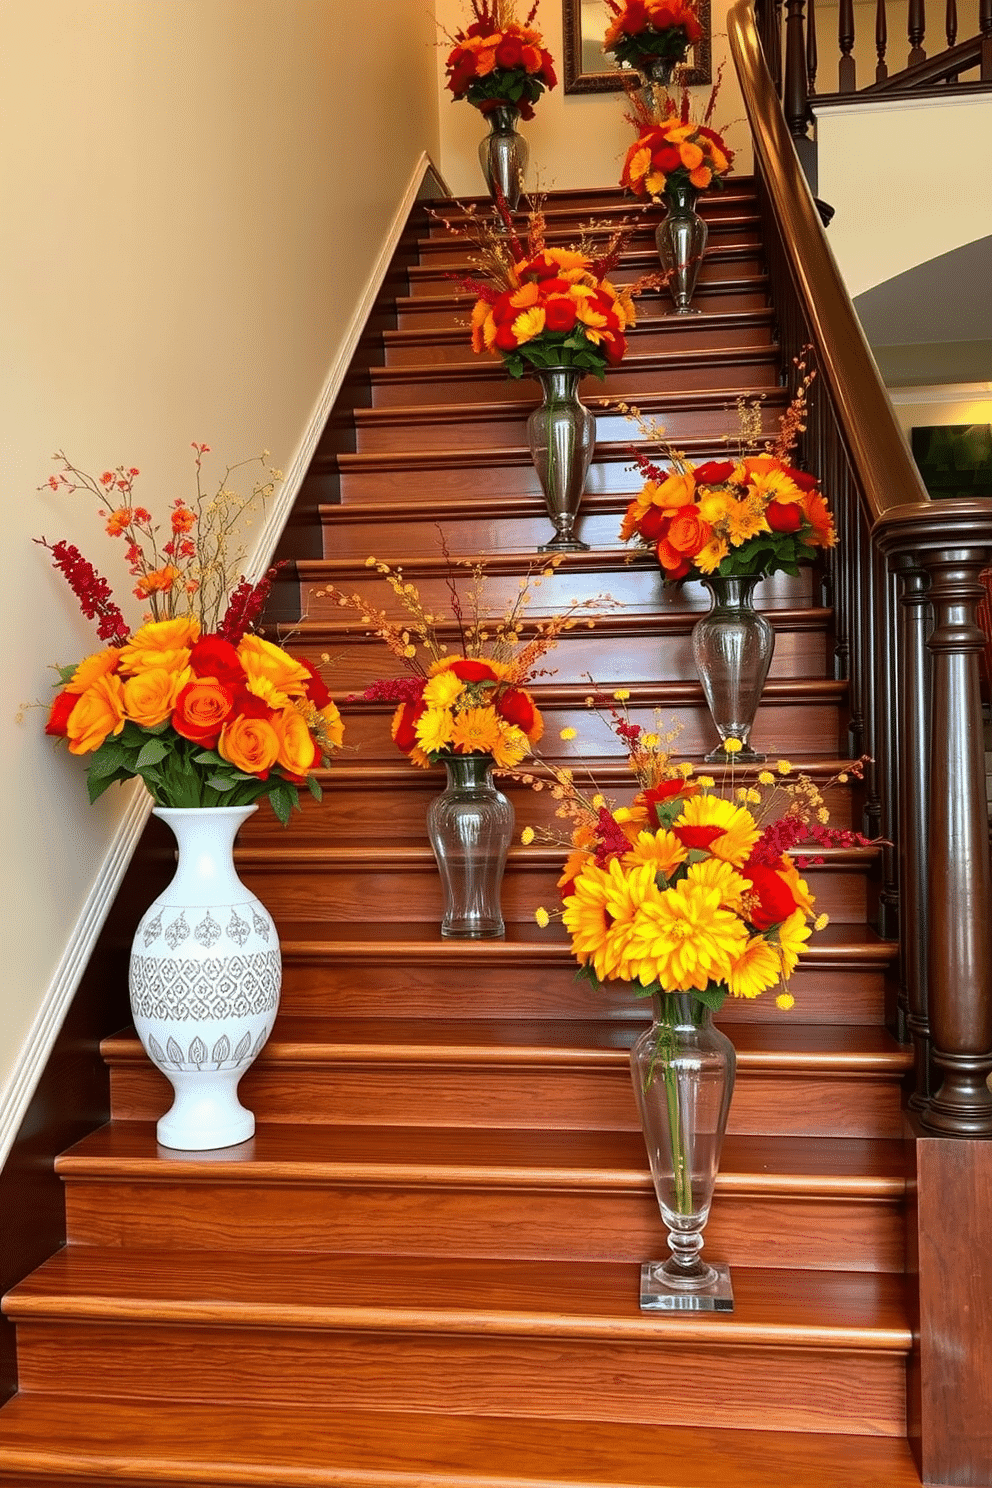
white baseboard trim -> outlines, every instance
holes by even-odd
[[[135,781],[122,818],[92,888],[68,940],[67,947],[46,992],[27,1037],[22,1054],[5,1089],[0,1094],[0,1169],[5,1163],[108,914],[153,805],[141,781]]]
[[[43,997],[20,1056],[4,1089],[0,1093],[0,1169],[5,1163],[146,822],[153,803],[142,785],[137,781],[87,899],[71,933],[63,957]],[[360,338],[372,310],[400,238],[426,178],[430,175],[444,188],[443,179],[426,153],[420,154],[340,346],[283,481],[250,554],[247,570],[257,578],[268,568]]]

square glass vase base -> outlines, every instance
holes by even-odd
[[[697,1311],[734,1312],[734,1301],[729,1267],[725,1263],[709,1262],[716,1273],[716,1278],[709,1286],[694,1290],[677,1289],[667,1285],[657,1272],[661,1262],[647,1262],[642,1264],[640,1275],[640,1310],[672,1312]]]

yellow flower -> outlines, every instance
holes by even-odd
[[[727,532],[732,546],[738,546],[761,532],[770,530],[765,514],[765,507],[760,497],[750,496],[745,499],[733,502],[726,516]]]
[[[638,834],[630,851],[624,857],[624,864],[650,864],[654,871],[663,875],[667,879],[688,855],[687,850],[671,831],[662,829],[654,833],[645,831]]]
[[[716,572],[723,560],[729,555],[730,547],[725,539],[713,537],[695,556],[694,562],[702,573],[709,574]]]
[[[71,679],[66,685],[65,690],[71,693],[82,694],[102,676],[115,671],[121,654],[119,648],[109,647],[101,651],[93,654],[84,659],[76,668]]]
[[[527,826],[521,831],[520,838],[522,845],[526,846],[531,844],[534,840],[535,834],[533,827]]]
[[[781,758],[776,764],[776,768],[779,774],[783,776],[790,774],[793,768],[791,762]]]
[[[749,940],[738,958],[731,967],[727,979],[728,988],[732,995],[749,999],[755,998],[780,980],[781,972],[780,958],[775,948],[761,935],[756,935]]]
[[[432,677],[424,687],[423,700],[428,708],[446,708],[464,691],[464,683],[452,671],[443,671]]]
[[[544,309],[536,305],[524,311],[513,320],[512,327],[512,332],[518,344],[523,344],[539,335],[545,329],[546,315]]]
[[[628,945],[636,915],[645,904],[656,901],[660,896],[655,884],[653,867],[649,863],[625,872],[618,860],[612,859],[605,871],[590,861],[582,869],[575,882],[574,893],[566,898],[563,920],[572,938],[573,953],[582,965],[591,964],[599,980],[632,978]]]
[[[547,928],[550,922],[550,917],[546,909],[542,907],[538,907],[534,913],[535,920],[541,929]]]
[[[460,752],[467,753],[477,752],[492,753],[501,742],[500,721],[491,707],[465,708],[455,715],[451,732],[452,745]]]
[[[776,997],[776,1006],[783,1011],[789,1011],[795,1004],[795,998],[791,993],[783,992]]]
[[[704,990],[710,983],[725,981],[747,938],[746,928],[735,914],[721,906],[719,891],[687,880],[666,890],[655,899],[646,899],[640,906],[628,938],[627,957],[635,977],[645,986],[657,980],[666,991]]]
[[[330,701],[318,714],[321,721],[321,734],[330,748],[338,748],[342,745],[344,728],[339,709],[334,702]]]
[[[814,922],[813,929],[818,932],[819,932],[826,928],[829,922],[829,916],[825,913],[820,914]]]
[[[497,718],[494,720],[497,731],[497,736],[490,750],[497,766],[502,769],[512,769],[526,757],[530,750],[530,744],[525,733],[517,726]]]
[[[775,784],[775,777],[770,771],[764,770],[759,773],[758,778],[760,785],[769,786]]]
[[[796,909],[778,928],[778,935],[783,975],[788,978],[797,965],[799,957],[811,933],[806,921],[806,917],[803,909]]]
[[[675,823],[676,827],[687,826],[718,827],[722,829],[721,835],[710,844],[707,851],[713,856],[736,865],[743,863],[760,837],[760,830],[749,812],[720,796],[700,795],[686,801],[681,814]]]
[[[617,701],[623,702],[629,700],[630,696],[630,691],[627,689],[618,689],[613,694],[613,698]]]
[[[98,750],[108,736],[120,734],[126,720],[123,703],[123,689],[120,677],[112,672],[101,676],[82,694],[72,710],[67,723],[68,748],[71,753],[78,755]]]
[[[687,871],[687,880],[719,891],[721,906],[739,912],[743,909],[743,897],[746,891],[745,885],[749,882],[729,864],[717,858],[710,857],[701,862],[691,864]]]
[[[560,730],[559,737],[563,740],[569,740],[574,739],[577,735],[577,730],[573,727],[565,727]]]
[[[734,737],[730,737],[724,741],[723,747],[726,753],[731,754],[740,753],[743,747],[741,740]]]
[[[190,649],[200,637],[199,621],[189,618],[149,622],[137,631],[120,653],[120,669],[126,673],[134,673],[145,668],[158,667],[182,669],[187,663]]]
[[[166,719],[172,714],[179,693],[193,675],[188,667],[178,672],[155,667],[145,669],[130,677],[123,683],[123,702],[128,719],[142,727],[152,728]]]
[[[453,716],[447,709],[427,709],[416,722],[415,732],[418,743],[425,754],[437,753],[451,745],[453,733]]]
[[[291,698],[304,696],[311,675],[283,649],[259,636],[248,633],[237,646],[238,657],[248,677],[248,690],[276,708],[286,705]]]

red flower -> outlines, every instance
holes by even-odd
[[[674,582],[686,576],[689,572],[692,565],[692,557],[676,552],[666,537],[657,544],[656,550],[660,565],[665,569],[665,581]]]
[[[518,38],[511,36],[505,36],[502,42],[496,47],[495,54],[496,62],[499,67],[509,69],[520,67],[523,59],[521,42]]]
[[[212,677],[226,686],[236,687],[244,683],[246,675],[234,646],[219,635],[208,635],[195,642],[190,654],[190,666],[197,677]]]
[[[623,30],[628,35],[638,35],[649,25],[647,10],[642,0],[629,0],[623,19]]]
[[[640,535],[648,542],[654,543],[659,540],[667,526],[671,513],[660,506],[652,505],[639,520],[637,529]]]
[[[677,146],[666,142],[652,153],[652,164],[666,176],[679,169],[682,164],[681,156]]]
[[[234,694],[212,677],[206,677],[187,684],[179,694],[171,719],[172,725],[178,733],[194,742],[210,747],[217,743],[223,726],[230,716],[234,706]]]
[[[404,753],[410,753],[417,743],[415,724],[426,710],[426,705],[421,701],[401,703],[395,713],[392,726],[392,736],[399,749]]]
[[[819,483],[817,477],[792,467],[783,467],[783,473],[797,486],[802,490],[808,492],[816,489]]]
[[[322,710],[331,700],[331,694],[319,673],[310,661],[306,658],[299,658],[299,664],[304,667],[310,676],[310,680],[306,685],[306,695],[308,699],[318,710]]]
[[[501,350],[511,351],[517,348],[518,342],[510,323],[505,323],[497,327],[494,339],[494,345]]]
[[[468,683],[497,680],[496,673],[488,663],[474,658],[462,658],[452,664],[449,670],[462,681]]]
[[[525,690],[518,688],[509,688],[501,694],[496,703],[496,711],[499,716],[509,723],[518,727],[527,735],[533,727],[536,717],[536,708],[530,696]]]
[[[776,870],[749,860],[741,869],[742,875],[750,881],[757,904],[750,912],[749,919],[756,930],[764,931],[785,921],[797,906],[792,890]]]
[[[80,696],[78,693],[62,692],[54,700],[51,706],[45,729],[46,734],[57,737],[66,737],[69,718]]]
[[[619,366],[626,352],[626,339],[622,334],[616,333],[604,336],[602,344],[605,350],[607,362],[613,366]]]
[[[541,73],[544,77],[547,88],[551,89],[555,87],[557,83],[557,76],[555,70],[552,55],[545,50],[541,51]]]
[[[694,849],[705,850],[718,838],[724,835],[725,828],[718,826],[696,825],[675,825],[671,829],[683,846],[690,850]]]
[[[772,501],[766,509],[765,515],[770,528],[774,531],[784,533],[796,532],[802,524],[802,512],[796,503],[783,503]]]
[[[545,307],[545,322],[547,330],[557,332],[571,332],[576,322],[576,306],[574,300],[563,298],[549,300]]]
[[[734,461],[709,461],[695,468],[693,473],[697,484],[714,485],[719,485],[728,480],[734,468]]]
[[[656,831],[661,826],[657,811],[657,805],[662,801],[681,796],[687,798],[698,793],[699,786],[679,778],[661,782],[655,786],[646,788],[635,797],[635,804],[640,804],[646,807],[649,823]]]

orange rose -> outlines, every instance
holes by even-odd
[[[237,647],[238,657],[248,677],[248,690],[276,710],[286,706],[291,698],[305,696],[310,678],[308,671],[281,648],[259,636],[248,633]]]
[[[191,674],[188,668],[182,671],[176,672],[162,668],[148,668],[127,679],[123,686],[124,706],[128,719],[141,726],[151,728],[167,719],[173,711],[179,693],[189,681]]]
[[[295,708],[289,707],[278,714],[272,723],[278,742],[278,752],[276,763],[291,776],[304,777],[313,767],[317,758],[317,746],[303,717]]]
[[[121,668],[126,673],[132,674],[147,668],[183,669],[188,661],[190,649],[199,638],[200,626],[196,620],[185,618],[148,623],[137,631],[120,653]]]
[[[75,670],[71,679],[66,685],[66,692],[81,694],[88,690],[101,676],[116,672],[122,652],[117,648],[109,647],[84,659]]]
[[[208,747],[215,747],[223,726],[231,714],[234,704],[234,694],[214,678],[193,678],[178,693],[172,718],[172,726],[184,737]]]
[[[280,749],[280,740],[271,722],[239,713],[222,728],[217,746],[218,753],[236,768],[264,780],[277,760]]]
[[[667,541],[676,552],[692,557],[699,553],[711,539],[712,529],[709,524],[702,520],[698,507],[694,505],[680,508],[673,516],[667,532]]]
[[[123,702],[123,691],[120,679],[116,674],[109,673],[99,677],[95,683],[82,694],[67,720],[66,729],[70,752],[77,755],[98,750],[108,736],[120,734],[126,720]]]
[[[333,748],[341,747],[344,729],[338,706],[331,700],[323,709],[319,710],[324,723],[328,744]]]

